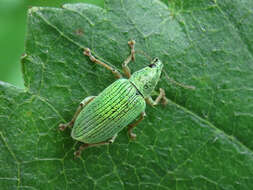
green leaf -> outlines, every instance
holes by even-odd
[[[253,143],[252,139],[253,131],[253,52],[253,4],[251,0],[237,1],[233,0],[209,1],[180,0],[176,1],[138,0],[107,0],[104,9],[86,4],[69,4],[61,8],[30,8],[28,15],[28,28],[26,44],[26,54],[22,59],[23,72],[26,90],[22,90],[5,83],[0,83],[0,189],[138,189],[198,189],[247,190],[253,188],[252,178],[253,174]],[[90,95],[96,95],[115,80],[110,72],[92,63],[82,53],[83,48],[89,47],[96,56],[116,68],[121,69],[121,63],[130,53],[126,42],[131,39],[137,40],[136,51],[143,52],[151,57],[159,57],[165,64],[164,72],[158,87],[164,88],[170,101],[166,107],[158,106],[153,108],[148,106],[146,119],[134,130],[138,136],[135,142],[129,141],[125,130],[120,133],[113,145],[86,149],[83,153],[81,159],[74,159],[73,153],[81,143],[75,142],[70,136],[70,131],[62,132],[58,131],[58,124],[70,120],[80,101]],[[149,63],[148,58],[139,52],[135,63],[130,64],[131,71],[136,71]],[[195,90],[185,89],[173,84],[168,76],[185,85],[195,85]]]

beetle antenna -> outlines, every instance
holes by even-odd
[[[139,53],[143,55],[147,58],[148,58],[151,63],[153,59],[143,51],[141,50],[136,50],[136,53]]]
[[[187,89],[195,90],[196,89],[195,86],[191,86],[183,84],[182,84],[176,81],[170,77],[168,75],[166,72],[164,72],[167,78],[170,82],[175,84],[176,85],[181,87]]]

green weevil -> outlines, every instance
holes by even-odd
[[[162,62],[156,57],[147,67],[135,72],[131,76],[131,72],[128,66],[128,63],[135,60],[135,48],[134,50],[135,41],[132,40],[127,43],[130,46],[131,52],[122,65],[123,71],[128,79],[122,78],[120,72],[92,56],[90,49],[85,48],[83,53],[93,62],[103,66],[112,72],[118,80],[113,83],[104,90],[97,96],[90,96],[85,98],[80,104],[71,121],[65,124],[60,124],[59,126],[60,130],[64,130],[67,127],[73,127],[71,134],[72,138],[76,140],[84,143],[75,153],[76,156],[80,156],[82,150],[88,147],[108,144],[113,143],[117,135],[124,127],[128,126],[128,133],[131,139],[135,139],[136,135],[131,130],[144,118],[145,114],[146,103],[153,105],[151,106],[157,105],[161,100],[165,105],[167,101],[164,90],[160,87],[160,93],[154,101],[150,96],[159,80],[163,67]],[[139,115],[141,116],[136,122],[132,123]]]

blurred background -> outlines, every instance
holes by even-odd
[[[24,49],[26,30],[26,17],[27,9],[34,6],[48,6],[59,7],[66,3],[72,3],[81,2],[94,4],[103,7],[104,5],[104,0],[0,0],[0,81],[8,82],[20,88],[24,88],[22,75],[21,71],[20,56],[24,53]]]

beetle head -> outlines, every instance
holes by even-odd
[[[161,73],[163,66],[162,62],[157,58],[155,58],[148,66],[132,74],[132,75],[129,80],[133,83],[144,97],[145,98],[151,95],[151,94],[160,78]]]

